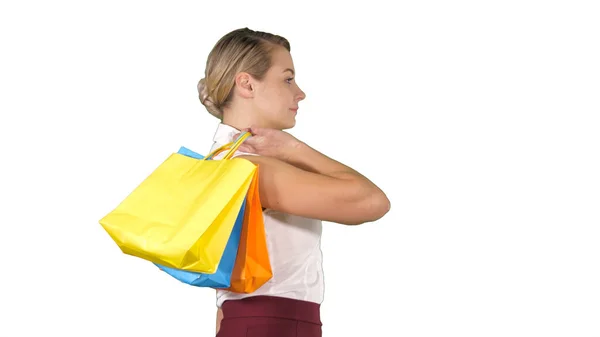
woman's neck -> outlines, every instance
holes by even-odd
[[[256,113],[247,109],[242,109],[238,108],[236,109],[225,109],[223,112],[223,116],[222,123],[233,127],[239,130],[252,127],[252,126],[259,127],[267,127],[260,119]]]

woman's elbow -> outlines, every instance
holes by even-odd
[[[381,190],[377,190],[368,196],[362,201],[362,205],[357,208],[361,210],[357,217],[345,224],[349,225],[359,225],[367,223],[376,221],[384,217],[389,211],[391,207],[391,203],[387,196]]]
[[[375,220],[377,220],[383,217],[384,216],[390,211],[391,207],[391,203],[388,197],[387,196],[384,192],[380,191],[378,194],[378,199],[376,203],[376,209]]]

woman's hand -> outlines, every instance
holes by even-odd
[[[289,160],[289,157],[293,151],[297,149],[301,146],[302,142],[286,132],[274,129],[251,127],[251,128],[242,130],[242,132],[249,132],[253,135],[246,139],[240,146],[238,150],[243,152],[256,154],[262,156],[273,157],[285,161]],[[236,139],[241,133],[234,135]]]

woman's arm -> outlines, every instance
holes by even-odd
[[[356,225],[377,220],[385,215],[390,210],[390,202],[385,193],[368,179],[353,169],[330,158],[313,149],[304,143],[300,142],[286,148],[278,158],[262,156],[237,156],[257,164],[259,168],[259,186],[262,205],[268,208],[291,214],[349,225]]]
[[[281,159],[290,164],[306,171],[322,174],[335,177],[342,177],[351,176],[357,178],[363,179],[374,187],[376,187],[371,181],[353,169],[325,155],[304,143],[298,142],[282,155]]]
[[[220,327],[221,321],[223,317],[222,310],[221,308],[218,308],[216,320],[216,334],[218,334]]]

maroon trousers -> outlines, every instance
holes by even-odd
[[[238,300],[229,300],[224,302],[222,306],[223,317],[217,337],[322,337],[320,314],[320,305],[316,303],[272,296],[253,296]]]

